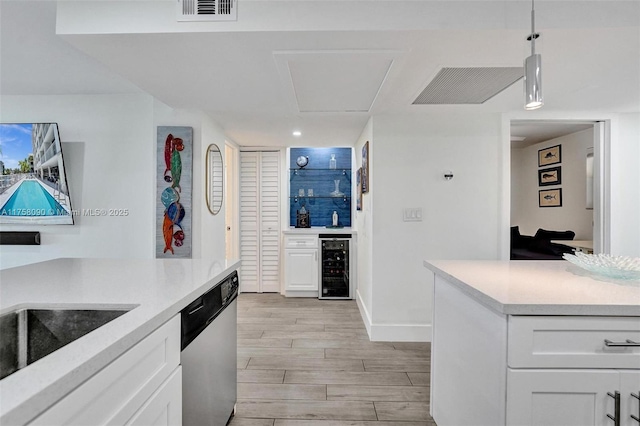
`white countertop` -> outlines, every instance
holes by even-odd
[[[451,261],[424,261],[424,266],[445,279],[470,296],[498,313],[517,315],[596,315],[619,316],[640,316],[640,282],[636,281],[608,280],[596,277],[565,261]]]
[[[316,235],[321,234],[349,234],[356,235],[356,230],[350,227],[338,228],[312,227],[310,228],[288,228],[283,231],[284,234],[293,234],[291,235],[300,234],[311,234]]]
[[[25,423],[47,408],[175,315],[193,300],[239,267],[239,261],[168,260],[142,259],[58,259],[0,271],[0,314],[25,305],[43,307],[73,307],[69,305],[91,305],[104,308],[120,305],[139,305],[132,310],[0,381],[0,424]]]

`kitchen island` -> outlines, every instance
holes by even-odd
[[[0,381],[0,425],[27,424],[48,410],[64,405],[65,397],[80,389],[88,395],[95,384],[92,379],[138,349],[142,357],[157,356],[160,369],[166,362],[164,345],[171,345],[173,361],[179,362],[180,337],[179,312],[187,305],[239,267],[239,261],[168,260],[138,259],[58,259],[0,271],[0,315],[23,307],[77,309],[130,309],[129,311],[91,332],[5,378]],[[134,378],[135,368],[126,364],[127,371],[122,374],[123,379]],[[116,399],[129,390],[124,386],[108,398]],[[160,380],[152,376],[155,371],[149,371],[149,383]],[[148,340],[149,347],[141,347],[140,343]],[[131,395],[131,399],[141,399],[140,394]],[[146,393],[156,392],[150,388]],[[93,403],[89,397],[86,404]]]
[[[425,261],[424,266],[434,273],[434,302],[431,383],[431,414],[438,426],[457,425],[639,425],[633,416],[640,416],[640,344],[640,282],[599,279],[564,261]]]

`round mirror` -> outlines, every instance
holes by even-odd
[[[209,210],[213,215],[218,214],[221,208],[223,200],[223,193],[224,183],[223,179],[224,173],[223,161],[220,149],[217,145],[212,144],[207,148],[206,157],[206,189],[205,187],[206,203]]]

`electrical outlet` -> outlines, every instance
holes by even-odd
[[[422,208],[405,208],[403,212],[403,221],[407,222],[412,221],[422,221]]]

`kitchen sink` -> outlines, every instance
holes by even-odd
[[[9,312],[0,316],[0,380],[20,369],[44,357],[129,311],[132,307],[115,309],[53,309],[25,308]]]

